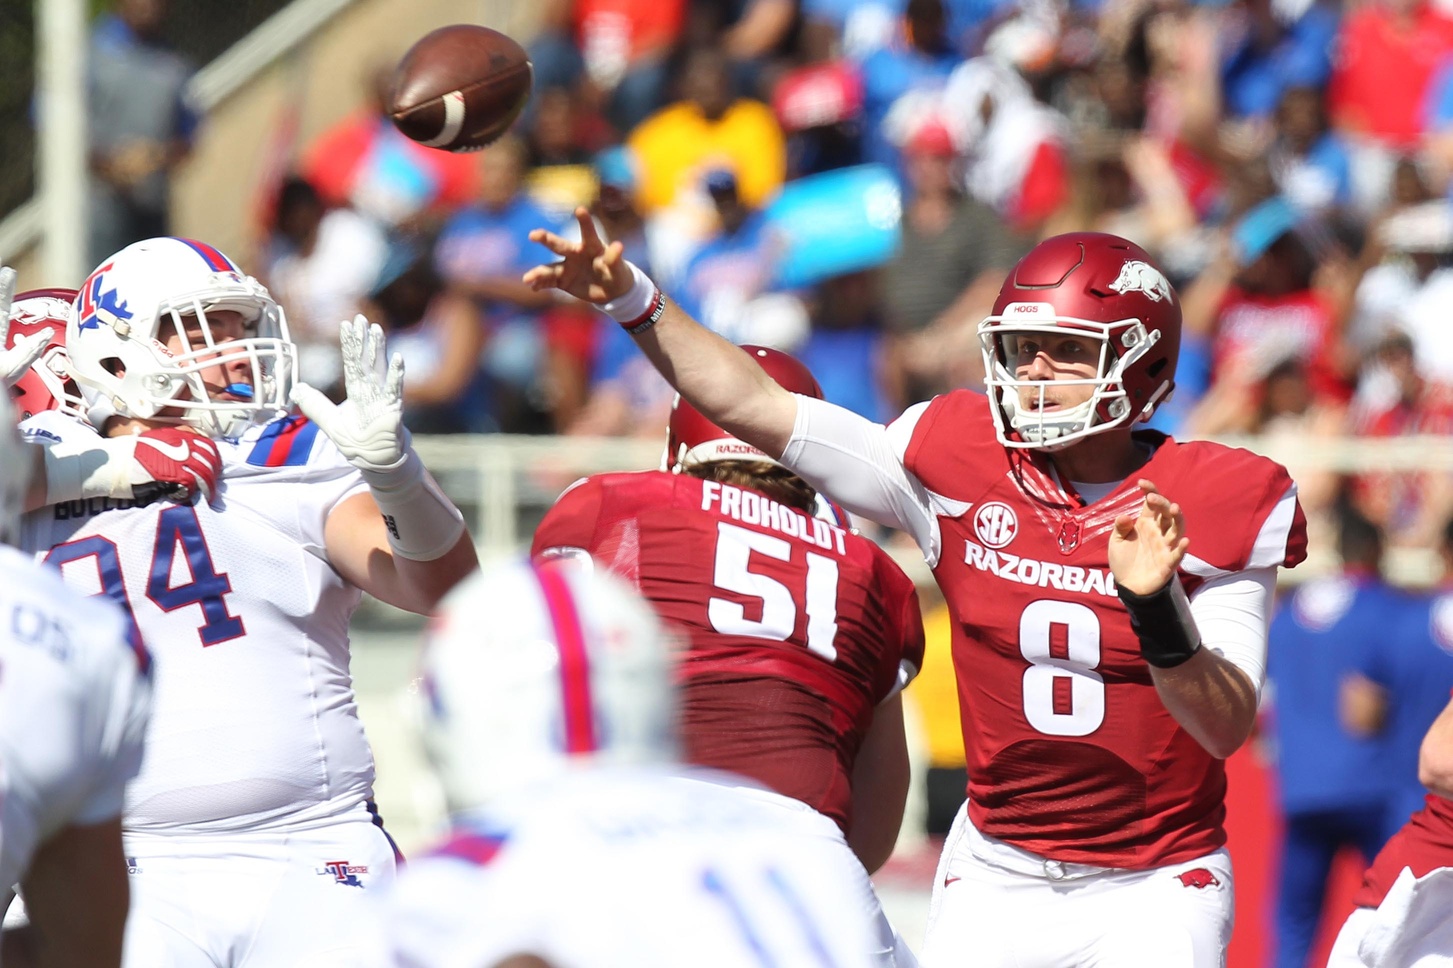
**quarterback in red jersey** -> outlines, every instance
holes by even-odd
[[[1232,879],[1224,842],[1224,760],[1251,732],[1264,672],[1267,616],[1277,570],[1305,557],[1305,524],[1291,479],[1281,466],[1248,453],[1136,429],[1172,391],[1182,326],[1179,297],[1145,251],[1118,236],[1079,232],[1042,241],[1011,270],[980,333],[989,395],[961,389],[917,405],[886,428],[819,400],[782,391],[747,355],[700,327],[587,227],[579,244],[537,231],[562,261],[530,270],[524,280],[538,288],[556,287],[596,304],[623,325],[683,397],[720,426],[771,455],[854,513],[911,533],[934,571],[954,619],[954,652],[970,781],[967,800],[941,857],[923,956],[925,965],[1016,965],[1088,964],[1206,966],[1223,965],[1232,919]]]
[[[1447,964],[1449,952],[1453,950],[1453,923],[1447,915],[1453,908],[1453,798],[1453,702],[1449,703],[1426,734],[1419,755],[1419,779],[1429,790],[1425,804],[1383,848],[1365,874],[1364,883],[1353,901],[1357,906],[1340,931],[1328,960],[1328,968],[1384,968],[1391,965],[1424,968]]]
[[[793,811],[805,804],[823,815],[829,835],[849,844],[868,871],[879,867],[891,853],[902,818],[908,775],[900,690],[917,672],[923,657],[923,630],[916,592],[911,581],[878,545],[815,513],[819,502],[811,487],[760,450],[731,436],[678,398],[670,420],[665,471],[601,474],[584,479],[567,490],[537,528],[532,551],[539,558],[588,553],[593,560],[633,583],[665,619],[689,634],[689,648],[682,657],[682,733],[687,761],[748,776],[791,800]],[[784,389],[820,399],[818,383],[800,362],[775,350],[746,345],[743,349]],[[878,962],[885,965],[912,963],[886,924],[864,875],[861,896],[880,926]]]

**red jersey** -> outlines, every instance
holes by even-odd
[[[997,441],[986,397],[968,390],[935,397],[918,418],[904,453],[904,465],[933,496],[941,538],[935,574],[953,617],[953,649],[969,778],[970,817],[980,831],[1050,859],[1139,870],[1196,858],[1224,844],[1224,768],[1167,713],[1156,691],[1108,567],[1108,539],[1117,515],[1135,511],[1143,499],[1135,481],[1147,477],[1183,508],[1190,545],[1179,575],[1189,594],[1208,579],[1256,567],[1297,564],[1305,555],[1305,527],[1292,482],[1283,467],[1253,454],[1210,443],[1181,444],[1152,431],[1135,435],[1155,452],[1143,468],[1105,497],[1089,506],[1056,483],[1042,454],[1004,448]]]
[[[1412,815],[1409,821],[1387,842],[1365,874],[1362,887],[1354,897],[1354,905],[1361,907],[1379,907],[1404,867],[1410,868],[1415,877],[1421,877],[1440,867],[1453,867],[1453,802],[1435,794],[1428,794],[1423,809]]]
[[[910,680],[923,662],[923,628],[914,584],[873,542],[749,489],[657,471],[595,475],[567,489],[536,530],[532,554],[555,548],[584,548],[601,564],[635,584],[665,620],[687,631],[691,646],[682,664],[684,741],[689,762],[736,772],[810,805],[846,829],[850,822],[852,765],[877,705]]]

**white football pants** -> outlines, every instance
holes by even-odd
[[[1223,968],[1232,928],[1234,891],[1230,858],[1224,848],[1195,860],[1139,872],[1053,861],[983,835],[970,824],[964,804],[945,843],[935,878],[925,942],[919,959],[924,968],[1173,968]]]
[[[360,805],[355,812],[319,827],[303,830],[234,832],[203,837],[195,835],[145,835],[126,838],[132,903],[125,938],[123,968],[340,968],[364,963],[370,953],[363,949],[359,918],[366,917],[365,896],[394,879],[397,859],[392,843],[366,807]]]

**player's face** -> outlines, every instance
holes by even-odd
[[[1064,381],[1094,380],[1098,376],[1102,342],[1086,337],[1037,332],[1004,335],[1004,346],[1008,367],[1014,372],[1016,380],[1049,383]],[[1072,408],[1087,401],[1097,389],[1091,383],[1071,383],[1062,386],[1022,387],[1018,390],[1020,408],[1031,412]]]
[[[209,397],[214,400],[251,400],[251,393],[238,392],[252,384],[252,369],[246,357],[201,370],[200,375]],[[206,321],[214,345],[219,345],[255,335],[255,327],[240,312],[225,310],[207,312]],[[168,321],[162,324],[162,339],[168,350],[175,354],[193,351],[206,345],[202,323],[195,314],[180,317],[181,330],[185,335],[185,342]],[[196,357],[200,363],[211,358],[206,353]]]

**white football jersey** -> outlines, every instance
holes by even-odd
[[[356,708],[349,667],[348,623],[362,593],[333,570],[325,554],[324,524],[333,507],[367,486],[316,425],[300,417],[285,417],[249,431],[238,441],[218,440],[224,471],[212,504],[159,501],[141,508],[107,498],[62,503],[25,515],[21,547],[60,569],[68,585],[87,593],[108,595],[129,611],[143,640],[157,657],[154,706],[145,765],[127,791],[127,834],[186,831],[208,832],[308,824],[347,812],[372,796],[373,761]],[[21,424],[30,440],[91,431],[52,414],[40,414]]]
[[[870,966],[870,933],[858,899],[840,872],[840,855],[810,813],[782,809],[767,793],[740,786],[748,782],[727,774],[678,768],[587,769],[516,796],[470,818],[436,852],[410,862],[383,897],[384,911],[371,928],[382,933],[383,964],[429,968],[478,968],[517,953],[535,953],[556,968],[648,968],[687,965],[709,968],[772,965],[820,968]]]
[[[140,767],[150,696],[150,657],[131,636],[124,614],[113,604],[76,595],[51,570],[37,567],[25,553],[0,546],[0,884],[7,888],[19,881],[38,845],[65,826],[98,824],[121,815],[125,785]]]

